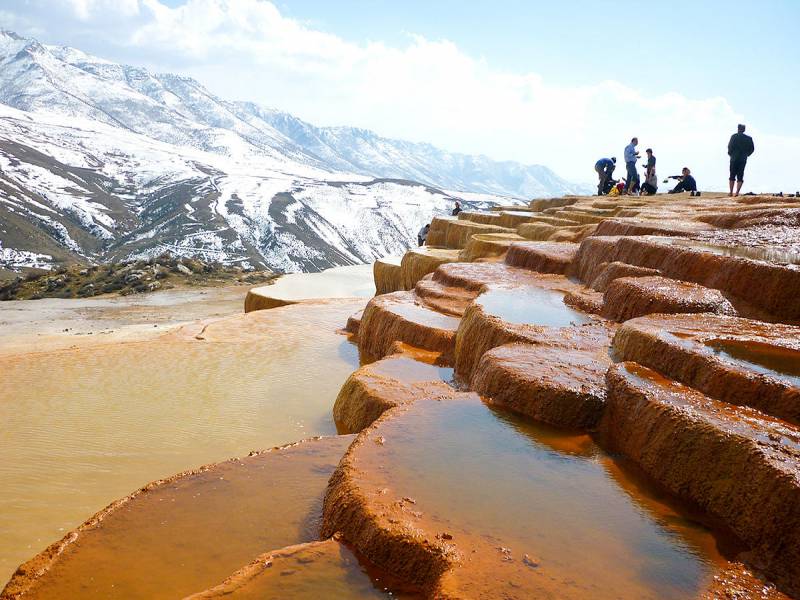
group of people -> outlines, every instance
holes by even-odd
[[[658,189],[658,179],[656,173],[656,158],[651,148],[646,149],[647,159],[645,165],[645,181],[641,183],[636,163],[640,156],[637,150],[638,138],[634,137],[624,151],[624,157],[626,168],[626,180],[618,182],[613,179],[613,173],[616,167],[616,157],[599,159],[594,166],[599,178],[598,195],[615,194],[648,195],[656,194]],[[742,187],[745,167],[748,157],[754,153],[754,146],[752,138],[745,134],[745,125],[739,123],[737,132],[731,136],[728,146],[728,155],[730,159],[729,196],[738,196]],[[677,184],[669,193],[689,192],[693,195],[700,195],[696,181],[688,167],[684,167],[680,175],[670,176],[664,183],[671,179],[679,180]]]

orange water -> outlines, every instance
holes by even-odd
[[[241,600],[298,600],[387,598],[392,596],[382,590],[379,583],[372,581],[369,574],[349,548],[333,540],[304,545],[264,557],[264,562],[248,568],[245,573],[237,574],[235,580],[192,598],[190,600],[231,597]]]
[[[788,382],[795,386],[800,387],[800,350],[792,349],[755,341],[727,339],[713,339],[704,343],[717,355],[729,361]]]
[[[509,598],[578,598],[683,599],[699,593],[722,563],[713,534],[675,507],[631,480],[623,469],[586,436],[566,435],[488,407],[476,399],[446,402],[422,401],[376,430],[383,443],[366,445],[358,461],[368,490],[386,488],[389,498],[411,498],[417,519],[410,525],[428,537],[446,531],[464,557],[464,567],[455,571],[456,588],[468,598],[486,592]]]
[[[589,322],[591,318],[586,314],[569,307],[563,303],[564,292],[530,286],[525,288],[499,289],[491,290],[479,296],[475,302],[483,307],[485,312],[511,323],[539,325],[555,327],[567,327],[571,325]]]
[[[308,441],[287,449],[223,463],[205,472],[180,478],[138,496],[106,516],[100,525],[80,533],[76,541],[68,545],[52,569],[39,579],[26,597],[41,598],[133,598],[164,599],[177,598],[212,587],[266,551],[318,539],[323,495],[329,478],[353,437],[344,436]]]
[[[210,325],[198,340],[192,333],[168,335],[153,341],[11,357],[0,359],[3,382],[0,388],[0,580],[5,581],[20,562],[35,554],[112,501],[153,480],[194,467],[319,434],[336,434],[330,410],[342,383],[358,365],[357,349],[336,331],[364,303],[342,302],[323,306],[295,306],[238,316]]]

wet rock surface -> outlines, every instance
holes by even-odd
[[[639,277],[622,277],[613,280],[605,290],[603,304],[603,316],[621,322],[644,315],[656,313],[700,313],[735,314],[735,310],[721,292],[691,283],[678,281],[658,276],[643,276]]]
[[[353,599],[386,598],[387,594],[372,578],[367,569],[359,563],[359,558],[345,545],[333,539],[293,546],[261,555],[250,564],[230,576],[221,584],[203,592],[189,596],[186,600],[209,600],[217,598],[227,598],[269,600],[282,600],[288,598],[299,600],[317,600],[321,598]]]
[[[505,262],[509,265],[543,273],[552,273],[565,274],[568,270],[577,253],[578,245],[566,242],[561,243],[555,242],[520,242],[512,245],[507,253]]]
[[[797,583],[800,579],[800,430],[748,407],[736,407],[712,399],[634,363],[621,363],[608,371],[608,403],[602,426],[609,444],[630,458],[650,476],[673,493],[692,502],[727,525],[741,539],[753,549],[755,562],[793,593],[800,592]]]
[[[356,439],[331,480],[325,501],[324,534],[340,531],[359,551],[375,563],[425,588],[432,597],[686,598],[698,594],[725,560],[708,550],[710,534],[671,510],[669,519],[659,520],[652,506],[622,491],[614,478],[626,477],[607,465],[600,450],[586,436],[582,439],[541,428],[485,406],[476,396],[467,394],[451,401],[422,401],[389,412]]]
[[[395,292],[375,297],[365,308],[360,327],[359,348],[362,353],[370,357],[379,358],[392,354],[392,347],[395,342],[400,341],[417,347],[447,355],[451,355],[455,342],[455,335],[458,328],[458,319],[435,311],[415,303],[412,292]]]
[[[453,369],[430,365],[401,354],[388,357],[362,367],[351,375],[340,391],[333,408],[333,415],[340,433],[356,433],[369,426],[387,410],[423,398],[447,399],[453,396],[455,390],[448,384],[453,378]]]
[[[654,369],[710,396],[728,403],[753,407],[800,425],[800,328],[786,325],[768,324],[739,318],[708,315],[654,315],[626,322],[618,331],[613,342],[614,355],[621,360],[633,361]]]
[[[501,405],[542,422],[570,429],[587,430],[595,428],[603,412],[605,401],[605,373],[611,363],[605,347],[595,351],[570,349],[548,346],[515,344],[495,348],[485,353],[472,377],[470,387],[493,404]]]

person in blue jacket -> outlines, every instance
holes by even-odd
[[[626,165],[627,175],[625,188],[627,193],[631,193],[639,183],[639,178],[636,166],[636,162],[639,157],[639,152],[635,149],[638,144],[638,137],[633,137],[629,145],[624,148],[624,158]]]
[[[607,192],[606,187],[612,176],[616,165],[616,157],[612,157],[611,159],[607,158],[603,158],[597,161],[595,165],[595,170],[599,176],[598,195],[603,195]]]

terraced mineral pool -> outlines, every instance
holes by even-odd
[[[373,373],[403,382],[413,383],[431,381],[437,381],[452,382],[454,377],[452,368],[435,366],[407,357],[392,357],[391,359],[387,359],[374,363]]]
[[[480,305],[487,314],[498,317],[509,323],[539,325],[555,327],[566,327],[591,322],[592,318],[586,314],[571,308],[563,302],[564,292],[531,286],[524,288],[494,289],[480,295],[474,302]]]
[[[176,478],[129,499],[103,517],[98,525],[86,527],[57,557],[52,567],[34,582],[24,597],[41,599],[54,598],[135,598],[162,599],[179,598],[212,587],[265,552],[318,539],[323,496],[330,476],[354,436],[338,436],[307,441],[290,447],[215,465],[205,471]]]
[[[704,251],[723,256],[744,258],[779,264],[785,264],[800,265],[800,253],[789,251],[779,246],[741,246],[728,246],[680,238],[661,238],[673,245]]]
[[[5,581],[20,564],[112,501],[153,480],[208,463],[316,435],[337,434],[330,409],[343,382],[359,363],[357,348],[337,332],[350,314],[363,307],[363,302],[337,301],[313,306],[294,306],[237,316],[212,323],[201,332],[198,325],[148,341],[0,358],[0,419],[0,580]]]
[[[363,490],[384,489],[385,498],[404,498],[415,518],[408,526],[427,536],[446,536],[464,557],[463,567],[457,567],[449,584],[466,597],[479,597],[482,592],[510,598],[584,598],[679,599],[695,597],[710,581],[718,566],[725,563],[710,532],[633,481],[587,436],[564,435],[487,406],[475,398],[448,402],[420,401],[374,431],[378,443],[365,443],[357,456]]]
[[[271,285],[255,288],[254,292],[273,298],[288,302],[321,298],[371,297],[375,295],[375,287],[373,277],[373,266],[369,264],[330,268],[318,273],[301,273],[284,275]]]
[[[800,387],[800,351],[755,341],[728,339],[715,339],[704,342],[716,355],[726,360],[764,374],[788,381],[793,385]]]

